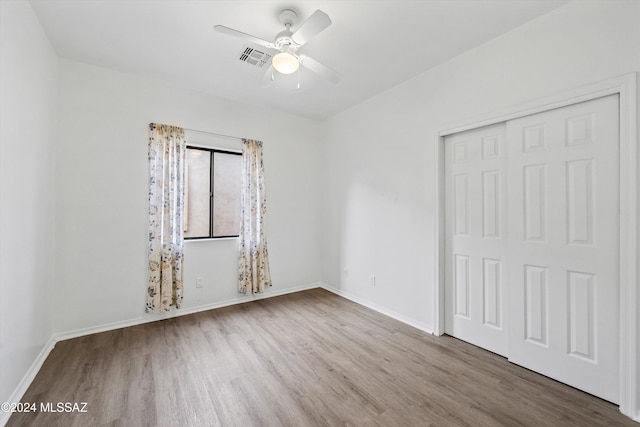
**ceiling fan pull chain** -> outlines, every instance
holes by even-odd
[[[300,68],[298,68],[297,75],[297,89],[299,90],[301,86],[300,83]]]

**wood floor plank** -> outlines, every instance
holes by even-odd
[[[14,413],[7,426],[416,426],[638,426],[619,413],[617,406],[512,364],[503,358],[450,337],[435,337],[318,288],[307,291],[58,342],[23,398],[22,402],[87,402],[87,413]]]

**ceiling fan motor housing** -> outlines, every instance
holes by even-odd
[[[284,30],[276,35],[275,44],[276,48],[282,51],[289,50],[296,50],[299,46],[295,43],[291,37],[293,33],[288,30]]]

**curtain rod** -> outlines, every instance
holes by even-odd
[[[234,139],[241,140],[245,139],[244,138],[228,135],[211,132],[204,131],[186,128],[184,128],[186,132],[187,131],[206,134],[217,136]]]

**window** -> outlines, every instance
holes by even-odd
[[[242,157],[241,153],[221,150],[187,146],[186,153],[185,188],[184,239],[193,239],[235,237],[239,236],[240,216],[240,196]]]

